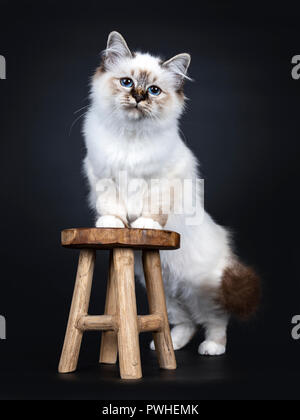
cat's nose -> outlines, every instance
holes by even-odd
[[[132,93],[133,98],[135,99],[137,103],[138,103],[146,99],[146,95],[144,91],[142,90],[134,90]]]

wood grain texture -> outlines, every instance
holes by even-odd
[[[117,335],[115,331],[104,331],[101,337],[100,356],[99,361],[100,363],[115,364],[117,360],[118,347],[117,340]],[[109,273],[108,277],[106,295],[105,308],[104,315],[112,315],[116,317],[116,300],[114,270],[113,258],[113,254],[110,250],[109,269]]]
[[[115,316],[111,315],[87,315],[80,318],[77,323],[77,328],[78,328],[83,331],[105,331],[110,332],[116,330],[117,330],[117,322]]]
[[[180,235],[175,232],[148,229],[108,228],[84,228],[80,229],[67,229],[62,232],[62,245],[71,248],[83,248],[80,253],[77,273],[74,291],[65,338],[59,366],[59,373],[73,372],[77,366],[83,331],[102,331],[102,336],[100,354],[100,363],[115,363],[119,352],[120,375],[122,379],[138,379],[142,377],[139,341],[139,333],[152,330],[160,367],[167,369],[176,369],[176,363],[168,320],[161,268],[159,249],[177,249],[180,245]],[[110,249],[110,259],[105,308],[104,315],[88,315],[88,310],[96,252],[97,249]],[[138,316],[136,304],[134,269],[134,248],[143,249],[143,262],[150,314]]]
[[[159,250],[150,250],[146,251],[143,251],[143,262],[145,279],[149,305],[150,314],[160,314],[163,318],[163,324],[160,331],[153,333],[154,341],[160,367],[166,369],[176,369],[176,362],[168,320],[165,296],[162,276]]]
[[[80,253],[76,278],[71,307],[65,337],[63,348],[58,369],[60,373],[67,373],[76,370],[81,343],[82,339],[83,331],[77,328],[77,322],[82,316],[87,315],[90,297],[95,259],[95,250],[82,250]]]
[[[117,332],[119,328],[119,324],[116,316],[112,315],[87,315],[80,318],[77,323],[77,328],[83,331],[102,331],[105,333],[112,332],[117,338]],[[137,323],[139,332],[154,332],[161,331],[163,324],[163,319],[162,315],[156,314],[150,315],[143,315],[137,316]],[[106,351],[111,351],[110,347]],[[109,362],[104,362],[100,361],[103,363],[107,363]]]
[[[118,344],[119,358],[120,374],[122,379],[138,379],[142,377],[140,354],[138,325],[135,289],[134,266],[134,253],[132,249],[126,248],[117,248],[113,250],[116,290],[117,312],[119,328],[118,331]]]
[[[163,319],[162,315],[158,314],[151,314],[149,315],[144,315],[138,316],[138,327],[140,332],[149,332],[160,331],[163,325]]]
[[[168,250],[180,248],[180,235],[175,232],[162,230],[148,229],[110,228],[75,228],[62,230],[61,239],[62,246],[70,248],[84,248],[105,249],[109,249],[117,247],[127,247],[141,249],[161,249]]]

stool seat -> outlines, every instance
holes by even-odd
[[[180,246],[180,235],[175,232],[162,230],[150,229],[120,228],[72,228],[63,230],[61,236],[61,242],[63,247],[72,248],[77,248],[110,249],[118,247],[128,247],[138,249],[154,249],[167,250],[178,249]]]

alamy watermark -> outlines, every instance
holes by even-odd
[[[4,316],[0,315],[0,338],[1,340],[5,340],[6,338],[6,320]]]
[[[5,340],[6,338],[6,320],[4,316],[0,315],[0,340]],[[6,79],[6,61],[4,56],[0,55],[0,79]]]
[[[194,179],[166,178],[154,179],[132,178],[127,171],[120,171],[114,179],[110,178],[104,178],[98,181],[96,185],[96,192],[97,198],[96,207],[101,215],[104,205],[106,213],[109,207],[113,214],[122,213],[123,203],[127,208],[128,216],[139,217],[146,215],[158,216],[161,215],[179,215],[183,216],[186,226],[196,226],[202,224],[204,215],[204,180],[195,178]]]
[[[6,79],[6,60],[4,56],[0,55],[0,79]]]
[[[300,338],[300,315],[295,315],[292,319],[291,323],[296,326],[292,327],[291,335],[294,340],[299,340]]]
[[[299,80],[300,78],[300,55],[296,55],[294,56],[293,56],[291,61],[294,66],[293,66],[291,74],[293,79],[295,80]]]

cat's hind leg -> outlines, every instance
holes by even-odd
[[[226,333],[228,321],[228,317],[225,315],[216,320],[212,320],[205,323],[205,340],[199,346],[198,351],[201,355],[212,356],[223,355],[226,351],[227,338]]]

